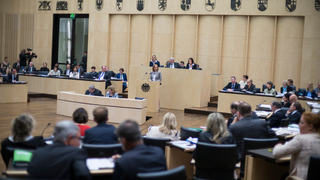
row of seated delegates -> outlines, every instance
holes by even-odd
[[[163,118],[160,126],[150,126],[146,135],[146,137],[159,138],[166,138],[175,141],[179,140],[180,134],[178,130],[177,129],[177,123],[176,116],[172,113],[169,112],[165,114]]]
[[[34,149],[45,146],[46,144],[42,137],[43,136],[37,136],[33,137],[32,134],[33,129],[34,131],[36,121],[34,119],[31,115],[27,114],[20,114],[20,115],[13,119],[11,123],[11,134],[8,138],[4,139],[1,143],[1,153],[4,163],[5,161],[6,166],[8,166],[9,161],[12,156],[12,151],[10,151],[6,148],[13,148],[30,149]]]
[[[309,164],[310,156],[320,155],[320,115],[312,113],[304,113],[301,118],[299,125],[300,130],[300,134],[296,135],[292,140],[288,142],[283,145],[279,143],[274,147],[273,151],[273,155],[277,158],[285,157],[286,156],[291,155],[290,167],[289,172],[289,177],[286,179],[307,179]]]

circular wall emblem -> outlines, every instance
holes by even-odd
[[[148,92],[150,89],[150,85],[146,83],[145,83],[141,85],[141,88],[143,92]]]

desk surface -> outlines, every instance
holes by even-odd
[[[279,159],[276,159],[273,155],[272,150],[274,149],[270,148],[267,148],[263,149],[258,149],[252,150],[248,150],[248,152],[252,154],[252,156],[256,157],[260,157],[268,160],[272,162],[279,163],[290,162],[291,158],[291,156],[287,156]]]

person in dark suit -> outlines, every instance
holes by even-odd
[[[19,53],[20,64],[20,68],[19,72],[22,72],[24,69],[25,71],[25,69],[27,65],[27,59],[32,57],[32,51],[28,51],[30,52],[28,53],[27,54],[25,49],[22,49],[20,55]]]
[[[269,125],[271,128],[276,127],[280,127],[281,121],[281,120],[286,117],[284,117],[281,109],[281,104],[280,102],[275,100],[275,101],[272,102],[271,106],[272,112],[270,116],[266,119],[269,124]]]
[[[239,119],[238,123],[232,124],[229,128],[229,129],[236,141],[237,146],[239,155],[240,157],[242,148],[243,138],[271,138],[276,137],[276,133],[269,128],[265,120],[253,119],[249,116],[251,116],[251,108],[250,104],[243,102],[239,104],[238,109],[237,116]]]
[[[191,69],[189,70],[193,69],[197,69],[197,64],[195,64],[193,58],[189,58],[188,61],[187,65],[186,65],[185,69]]]
[[[91,67],[91,72],[89,72],[93,74],[92,78],[93,76],[94,79],[98,77],[98,72],[96,72],[96,67],[94,66]]]
[[[90,172],[86,165],[86,161],[87,155],[83,149],[79,149],[80,143],[80,134],[79,127],[71,121],[60,121],[55,126],[54,133],[53,145],[43,147],[38,149],[34,151],[31,161],[27,169],[28,174],[30,179],[90,179],[91,177]]]
[[[81,65],[85,72],[86,72],[87,68],[87,51],[84,51],[84,56],[82,58]]]
[[[100,90],[96,89],[94,85],[90,85],[88,90],[86,90],[85,95],[99,96],[103,96]]]
[[[174,58],[172,56],[169,61],[170,62],[166,64],[166,68],[181,68],[179,64],[180,63],[174,62]]]
[[[125,152],[121,157],[117,156],[112,156],[115,160],[115,164],[113,176],[113,180],[126,180],[128,179],[133,180],[137,180],[137,173],[148,172],[152,172],[163,171],[167,170],[166,162],[163,150],[158,147],[144,145],[143,142],[139,126],[135,121],[127,120],[120,124],[116,132],[118,136],[123,148]]]
[[[231,82],[228,83],[223,89],[223,90],[232,91],[240,91],[240,83],[239,85],[236,81],[236,77],[235,76],[231,76]]]
[[[284,95],[282,99],[284,101],[281,102],[281,106],[284,107],[288,107],[288,109],[291,105],[291,101],[290,103],[289,98],[291,95],[291,93],[288,93],[284,94]]]
[[[289,118],[289,124],[299,124],[301,116],[301,113],[298,111],[301,111],[302,107],[300,103],[298,102],[294,102],[296,103],[292,103],[289,110],[287,111],[286,116],[287,117]]]
[[[45,71],[49,72],[50,71],[47,67],[47,63],[45,62],[43,62],[43,67],[40,68],[40,71]]]
[[[227,127],[228,127],[233,123],[234,119],[235,117],[236,119],[238,108],[239,102],[237,101],[235,101],[231,103],[230,107],[230,111],[232,115],[227,121]]]
[[[149,67],[153,67],[153,65],[157,64],[159,68],[160,64],[160,63],[157,59],[156,55],[154,55],[153,54],[152,59],[149,64]]]
[[[31,134],[34,129],[35,123],[36,123],[34,119],[31,115],[27,114],[22,114],[12,120],[11,127],[12,132],[11,133],[12,135],[5,139],[1,142],[1,152],[2,158],[6,165],[7,167],[9,162],[9,160],[14,157],[13,156],[13,152],[8,150],[7,148],[12,148],[33,150],[46,145],[45,141],[44,141],[42,136],[37,136],[33,137]]]
[[[12,72],[8,74],[6,80],[8,82],[14,82],[19,81],[19,77],[18,76],[17,71],[14,67],[11,71]]]
[[[33,62],[30,62],[29,65],[25,70],[25,72],[29,73],[33,73],[36,72],[36,68],[34,66]]]
[[[280,92],[282,93],[286,93],[287,91],[287,93],[293,91],[291,86],[289,86],[288,81],[284,80],[282,83],[283,86],[280,88]]]
[[[102,66],[101,69],[103,70],[98,73],[98,78],[96,78],[100,80],[104,79],[106,82],[106,87],[104,88],[108,89],[106,88],[111,85],[111,77],[114,77],[116,75],[113,71],[109,71],[109,69],[107,66]]]
[[[80,64],[77,64],[76,68],[77,67],[78,74],[81,76],[84,76],[84,71],[85,73],[84,69],[80,67]]]
[[[252,79],[247,79],[247,83],[244,88],[243,90],[242,88],[242,91],[256,93],[256,88],[254,84],[253,83]]]
[[[66,70],[64,71],[64,75],[69,76],[70,74],[71,73],[72,73],[71,65],[69,64],[66,65]]]
[[[94,120],[97,124],[98,125],[94,127],[86,130],[85,133],[84,140],[83,138],[83,143],[92,144],[113,144],[118,143],[118,139],[116,134],[115,133],[116,128],[112,125],[107,124],[108,118],[108,109],[104,107],[96,107],[93,112]]]
[[[123,85],[123,92],[127,87],[127,82],[126,84],[127,80],[127,76],[125,72],[124,74],[124,70],[125,69],[121,68],[120,67],[119,72],[116,76],[117,79],[122,79]]]
[[[18,72],[19,72],[20,66],[20,59],[18,58],[16,62],[13,64],[13,69],[14,67],[17,71]]]
[[[293,80],[292,79],[288,79],[288,86],[290,86],[292,90],[292,91],[296,91],[296,87],[297,86],[293,85]]]

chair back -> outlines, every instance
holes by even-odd
[[[289,118],[284,118],[286,119],[282,119],[280,125],[280,127],[288,127],[289,125]]]
[[[185,140],[190,137],[194,138],[198,138],[198,137],[200,133],[200,131],[193,129],[189,129],[185,127],[181,126],[180,133],[181,140]]]
[[[165,151],[165,146],[168,144],[166,143],[171,141],[171,139],[161,138],[155,138],[147,137],[143,137],[144,144],[148,146],[155,146],[160,147],[163,151],[164,153]]]
[[[84,73],[84,78],[92,79],[93,77],[93,73]]]
[[[196,178],[211,179],[233,179],[235,166],[238,160],[237,146],[235,144],[231,145],[223,144],[215,144],[199,142],[198,141],[195,153]]]
[[[256,88],[256,93],[261,93],[261,89],[260,88]]]
[[[311,180],[320,179],[320,173],[319,169],[320,165],[320,156],[311,156],[310,159],[308,171],[307,180]]]
[[[281,109],[282,113],[282,117],[287,117],[285,116],[287,112],[290,108],[286,107],[282,107]]]
[[[179,167],[166,171],[155,172],[145,173],[138,173],[137,175],[138,179],[143,180],[165,180],[169,179],[180,180],[185,180],[186,178],[186,171],[185,166],[179,166]]]
[[[272,148],[277,144],[279,139],[277,138],[263,139],[249,138],[244,138],[243,141],[243,143],[241,157],[240,175],[242,177],[244,177],[244,171],[246,155],[249,155],[248,150],[259,149],[268,148]]]
[[[105,145],[97,144],[82,144],[82,149],[84,149],[86,151],[89,158],[92,157],[111,157],[112,155],[119,154],[123,154],[123,152],[121,144],[109,144]]]

